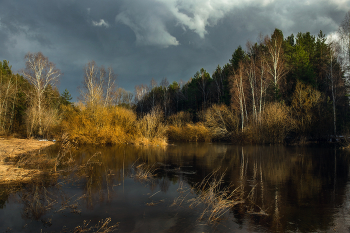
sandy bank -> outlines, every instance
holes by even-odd
[[[31,179],[36,174],[40,173],[40,170],[34,169],[25,169],[16,167],[13,162],[5,162],[5,158],[12,158],[20,155],[26,153],[32,153],[38,150],[49,146],[55,143],[51,141],[40,141],[32,139],[20,139],[14,138],[8,139],[0,138],[0,184],[6,183],[10,183],[14,181],[24,182]]]

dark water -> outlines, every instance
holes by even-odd
[[[55,177],[44,177],[39,181],[24,186],[12,195],[4,191],[13,187],[0,186],[0,232],[71,232],[78,226],[83,226],[86,219],[91,227],[101,220],[111,218],[110,225],[118,223],[117,232],[350,232],[350,194],[349,171],[350,157],[346,152],[330,147],[242,146],[226,144],[178,144],[163,148],[128,147],[84,148],[72,155],[75,165],[62,175]],[[223,180],[216,192],[235,190],[232,198],[240,203],[228,208],[226,213],[220,216],[215,221],[209,222],[209,213],[201,217],[208,205],[201,203],[195,206],[193,200],[202,192],[198,185],[206,176],[208,181],[222,176]],[[151,170],[154,176],[145,180],[137,174],[142,170]]]

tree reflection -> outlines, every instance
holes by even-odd
[[[191,144],[187,143],[164,147],[141,147],[125,146],[97,148],[84,147],[73,155],[76,162],[75,169],[71,169],[65,176],[70,178],[69,182],[78,184],[82,188],[82,192],[77,203],[84,203],[88,210],[92,210],[97,203],[105,203],[112,206],[116,198],[124,192],[124,182],[137,190],[140,185],[149,189],[152,195],[156,193],[164,197],[173,197],[183,206],[189,206],[187,201],[195,196],[199,197],[204,194],[199,185],[212,171],[217,171],[217,176],[222,177],[220,185],[214,187],[217,193],[231,193],[235,190],[244,202],[239,202],[235,194],[235,204],[223,215],[219,219],[225,218],[234,222],[243,227],[247,226],[272,232],[299,231],[327,231],[335,224],[339,224],[341,218],[340,211],[344,215],[350,216],[349,208],[344,207],[347,202],[346,197],[350,192],[347,181],[349,173],[349,159],[345,152],[330,148],[317,148],[273,146],[236,146],[228,144]],[[38,219],[47,213],[42,208],[50,209],[54,197],[47,193],[49,185],[27,186],[21,194],[27,201],[23,202],[25,206],[23,213],[30,218]],[[137,179],[138,169],[152,168],[150,179],[146,180]],[[200,216],[200,209],[187,209],[195,215]],[[150,200],[146,204],[159,204],[159,201]],[[168,208],[160,209],[166,213],[170,210],[171,199]],[[146,193],[139,193],[131,198],[139,198]],[[194,191],[189,196],[185,193],[190,190]],[[338,206],[342,207],[337,214]],[[69,204],[74,209],[73,202]],[[131,202],[136,200],[130,198]],[[189,187],[186,192],[185,187]]]

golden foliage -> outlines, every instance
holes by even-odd
[[[155,107],[152,111],[144,116],[138,121],[136,125],[137,131],[137,140],[134,142],[137,144],[148,144],[165,145],[167,140],[166,135],[167,127],[165,123],[164,122],[163,112],[157,107]]]
[[[168,136],[169,140],[177,141],[198,142],[210,142],[211,140],[211,135],[209,129],[202,123],[200,122],[195,124],[191,123],[187,123],[186,125],[181,127],[177,126],[169,126],[168,132]]]
[[[76,109],[69,107],[65,109],[64,118],[62,124],[62,128],[64,132],[68,132],[70,139],[74,142],[80,144],[110,144],[131,143],[133,140],[136,133],[135,123],[136,125],[136,115],[130,110],[116,106],[112,107],[104,107],[86,108]]]

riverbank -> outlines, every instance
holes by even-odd
[[[33,139],[27,139],[9,138],[11,139],[0,138],[0,184],[15,182],[26,182],[42,172],[38,169],[28,169],[17,167],[14,161],[17,157],[26,154],[35,154],[40,150],[52,145],[56,142],[48,141],[40,141]]]

